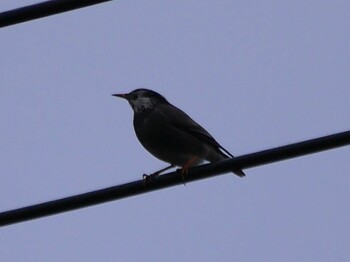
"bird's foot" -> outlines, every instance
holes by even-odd
[[[185,178],[188,173],[189,168],[193,166],[198,160],[199,158],[196,156],[195,156],[190,159],[186,164],[185,162],[185,166],[184,164],[181,169],[177,170],[178,174],[180,171],[181,173],[182,180],[184,185],[186,185]]]
[[[147,184],[153,181],[155,177],[159,176],[159,172],[155,172],[155,173],[149,175],[145,174],[144,173],[142,177],[143,181],[143,185],[145,188]]]
[[[153,180],[154,180],[154,178],[158,176],[165,171],[174,167],[174,165],[169,165],[171,166],[168,166],[150,175],[145,174],[144,173],[142,177],[144,182],[144,186],[145,188],[146,184]]]
[[[182,181],[184,186],[185,185],[186,187],[186,181],[185,179],[188,172],[188,167],[187,169],[181,168],[182,169],[178,169],[176,170],[177,174],[181,175]]]

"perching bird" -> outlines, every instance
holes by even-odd
[[[137,89],[127,94],[113,94],[113,96],[121,97],[128,101],[134,112],[134,118],[133,122],[136,135],[143,147],[151,153],[155,157],[170,164],[171,165],[153,174],[155,176],[166,170],[176,166],[182,167],[182,172],[186,173],[188,168],[196,165],[204,161],[208,161],[214,163],[234,156],[225,149],[202,127],[181,110],[171,104],[161,95],[151,90],[145,89]],[[241,177],[246,175],[240,170],[233,170],[232,172]]]

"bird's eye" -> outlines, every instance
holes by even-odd
[[[138,99],[138,95],[134,95],[133,98],[133,100],[137,100]]]

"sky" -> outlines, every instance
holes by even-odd
[[[232,154],[241,155],[335,133],[349,130],[350,68],[350,2],[343,0],[271,1],[140,0],[136,1],[114,1],[0,29],[1,42],[0,115],[0,212],[120,184],[140,179],[143,173],[151,173],[167,165],[146,152],[138,142],[132,126],[132,110],[126,102],[110,95],[147,87],[159,92],[201,124]],[[350,146],[324,152],[245,170],[247,177],[242,179],[230,174],[83,209],[0,228],[0,261],[151,261],[350,261],[350,160]],[[1,12],[39,1],[3,0],[0,4]]]

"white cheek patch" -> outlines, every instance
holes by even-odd
[[[148,109],[153,107],[153,104],[150,98],[146,97],[141,97],[134,101],[131,101],[132,105],[133,108],[135,112],[141,111],[145,109]]]

